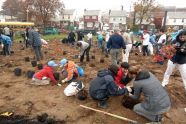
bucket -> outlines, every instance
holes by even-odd
[[[100,63],[104,63],[104,59],[102,57],[100,60]]]
[[[30,58],[28,57],[23,58],[25,59],[25,62],[29,62],[30,60]]]
[[[15,68],[14,71],[15,76],[21,76],[22,71],[23,70],[19,68]]]
[[[82,90],[77,93],[77,98],[82,101],[87,99],[88,94],[86,90]]]
[[[44,69],[43,68],[43,64],[38,64],[37,66],[38,70]]]
[[[55,79],[55,80],[59,80],[60,74],[58,72],[54,72],[53,75]]]
[[[95,59],[95,56],[93,55],[90,57],[93,59]]]
[[[28,78],[32,78],[35,73],[35,72],[30,70],[28,71],[27,72],[27,76]]]
[[[67,51],[63,51],[63,55],[66,55],[67,53]]]
[[[36,67],[37,65],[37,61],[31,61],[32,67]]]

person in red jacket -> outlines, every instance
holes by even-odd
[[[54,61],[50,61],[49,60],[48,65],[44,66],[44,68],[38,72],[35,73],[32,79],[32,84],[37,85],[46,85],[50,84],[50,80],[52,82],[52,86],[53,85],[57,84],[57,82],[54,77],[53,74],[54,67],[58,66],[59,65],[54,62]]]
[[[114,78],[115,83],[117,84],[119,88],[125,88],[126,85],[130,82],[132,78],[128,75],[129,64],[127,62],[123,62],[122,64],[121,62],[121,67],[119,67],[118,71],[115,77]]]

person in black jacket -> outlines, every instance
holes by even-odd
[[[177,67],[181,75],[184,85],[185,91],[186,89],[186,30],[184,30],[180,32],[176,38],[175,42],[172,44],[175,46],[176,52],[174,56],[173,56],[171,60],[168,60],[167,69],[164,75],[163,82],[162,81],[162,86],[166,86],[168,84],[169,80],[169,78],[175,68],[176,67]]]
[[[127,88],[122,88],[118,87],[114,81],[114,77],[117,73],[118,69],[116,66],[111,65],[109,68],[110,69],[100,70],[98,73],[96,78],[92,80],[90,86],[89,91],[90,95],[94,100],[98,100],[99,101],[98,106],[102,108],[107,108],[107,101],[110,95],[111,96],[115,96],[122,95],[126,93],[128,93],[128,92]]]

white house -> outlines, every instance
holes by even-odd
[[[70,24],[74,24],[74,21],[76,21],[76,16],[77,14],[75,9],[66,9],[62,12],[64,13],[60,16],[60,19],[61,23],[65,26],[69,26]]]
[[[176,11],[174,12],[167,12],[166,26],[169,27],[170,26],[180,28],[178,29],[185,27],[186,25],[186,12],[180,12]]]
[[[127,15],[126,11],[122,10],[109,10],[109,21],[110,29],[121,29],[126,28],[126,21]]]

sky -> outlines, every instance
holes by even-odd
[[[123,5],[125,10],[129,11],[132,10],[132,6],[131,6],[134,1],[137,1],[135,0],[60,0],[64,2],[66,10],[67,9],[76,9],[80,10],[89,9],[105,10],[114,9],[119,9],[117,10],[121,9],[121,5]],[[186,0],[155,0],[160,4],[161,4],[165,6],[171,6],[182,7],[186,7]],[[0,0],[0,9],[2,5],[5,0]]]

